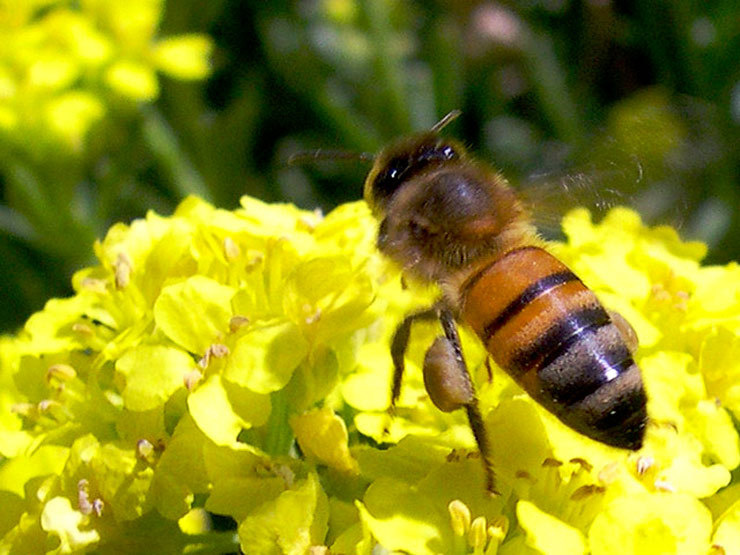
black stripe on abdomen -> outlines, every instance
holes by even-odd
[[[515,377],[531,371],[538,371],[549,364],[560,356],[573,344],[577,342],[583,333],[597,329],[610,323],[610,319],[603,307],[597,305],[571,312],[560,320],[555,322],[536,340],[514,353],[510,360],[507,370]]]
[[[523,310],[526,306],[537,298],[558,286],[568,282],[578,280],[578,277],[569,270],[565,270],[544,277],[529,286],[515,299],[508,304],[504,310],[500,312],[498,316],[485,326],[483,331],[482,338],[485,343],[512,318],[517,314]]]
[[[646,408],[647,398],[641,381],[639,368],[634,364],[629,367],[616,379],[605,384],[592,394],[581,401],[570,406],[568,410],[558,414],[559,418],[569,426],[594,439],[615,447],[638,450],[642,445],[648,420]]]
[[[582,400],[605,384],[615,379],[634,364],[630,351],[624,343],[616,327],[611,324],[578,333],[559,350],[559,356],[551,358],[543,364],[538,372],[541,393],[557,404],[566,407]]]
[[[523,251],[532,251],[543,250],[538,247],[530,246],[525,246],[513,249],[507,252],[500,258],[494,259],[474,273],[461,287],[460,292],[461,298],[466,298],[468,294],[477,284],[482,277],[494,266],[501,264],[509,257],[518,255]]]

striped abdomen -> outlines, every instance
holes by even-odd
[[[474,275],[463,288],[463,316],[483,341],[495,362],[504,369],[535,399],[567,425],[584,435],[613,446],[631,449],[641,448],[647,418],[646,399],[639,371],[618,329],[596,297],[567,267],[540,247],[524,247],[509,252]]]

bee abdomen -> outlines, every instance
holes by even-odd
[[[504,369],[535,399],[568,425],[583,434],[608,444],[633,449],[641,447],[646,419],[645,397],[639,370],[618,330],[594,294],[565,266],[544,250],[536,247],[526,247],[511,251],[474,275],[463,287],[463,315],[483,341],[495,362]]]

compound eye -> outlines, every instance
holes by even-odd
[[[441,149],[442,158],[446,160],[450,160],[456,158],[457,158],[457,154],[455,150],[451,146],[447,145],[444,145]]]
[[[400,180],[403,175],[409,167],[409,163],[407,158],[397,158],[389,161],[388,167],[386,171],[382,177],[386,180],[391,180],[395,181]]]
[[[443,162],[458,158],[458,154],[452,146],[448,144],[441,143],[433,146],[425,148],[418,153],[418,162],[426,164],[437,162]]]
[[[371,191],[375,200],[381,202],[391,197],[406,180],[431,166],[440,164],[460,157],[452,145],[435,140],[423,142],[411,148],[406,149],[382,164],[382,169],[372,181]]]
[[[404,176],[409,168],[409,162],[408,158],[397,157],[388,162],[384,171],[379,174],[375,180],[373,189],[380,198],[387,198],[393,194],[403,180]]]

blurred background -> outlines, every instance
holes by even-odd
[[[224,208],[235,208],[242,194],[327,211],[341,202],[359,199],[367,164],[354,161],[314,161],[290,168],[285,161],[295,152],[325,147],[372,153],[397,135],[427,128],[453,108],[464,112],[445,132],[458,138],[516,182],[554,183],[576,193],[608,192],[636,207],[648,222],[676,225],[683,236],[708,242],[710,264],[740,259],[739,129],[740,114],[740,4],[732,0],[710,2],[529,0],[515,2],[358,0],[196,1],[126,0],[17,0],[0,3],[0,276],[0,328],[12,332],[50,297],[69,295],[73,271],[94,261],[92,245],[112,223],[143,216],[150,208],[166,215],[188,194],[197,194]]]

